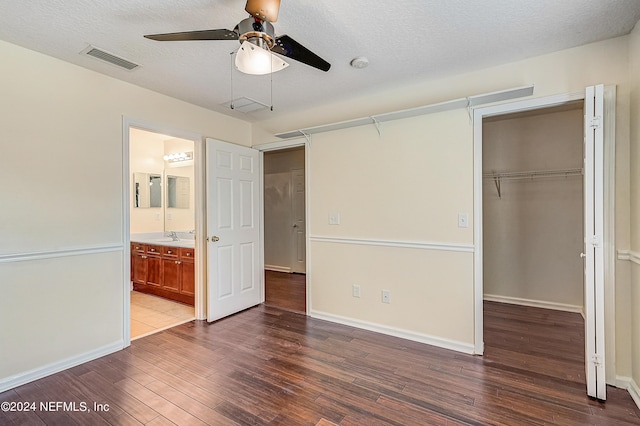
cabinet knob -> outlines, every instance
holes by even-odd
[[[168,250],[167,253],[170,254],[173,252],[170,250]]]
[[[192,253],[188,252],[187,251],[186,256],[190,257],[188,256],[191,256],[191,254]]]

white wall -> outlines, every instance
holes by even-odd
[[[582,175],[577,176],[511,180],[502,180],[500,197],[493,179],[483,179],[483,236],[484,294],[494,299],[579,311],[583,305],[583,260],[578,256],[583,250],[583,192]],[[583,111],[579,105],[579,109],[522,115],[514,114],[488,119],[483,122],[483,173],[495,173],[572,169],[581,169],[583,161]]]
[[[0,100],[0,181],[4,182],[2,208],[0,212],[0,292],[0,391],[45,373],[122,347],[125,326],[122,322],[124,299],[128,295],[124,281],[123,234],[123,117],[191,132],[245,145],[251,144],[251,125],[105,76],[5,42],[0,42],[1,71]]]
[[[383,125],[381,138],[373,125],[313,135],[310,152],[310,165],[311,245],[308,265],[310,272],[311,312],[324,312],[354,323],[375,323],[378,327],[399,328],[425,336],[447,339],[466,345],[473,343],[473,257],[471,253],[420,249],[420,255],[406,248],[352,244],[348,246],[313,236],[341,239],[361,239],[472,244],[472,231],[457,229],[457,212],[466,211],[473,217],[473,155],[473,138],[467,110],[458,110]],[[273,142],[277,133],[356,118],[531,84],[535,85],[534,98],[583,91],[586,86],[600,83],[617,85],[616,124],[616,248],[629,248],[629,104],[630,98],[628,48],[629,37],[622,37],[440,80],[401,85],[391,90],[370,92],[318,108],[301,111],[253,124],[253,144]],[[631,375],[631,353],[628,340],[623,339],[630,327],[628,262],[621,260],[616,265],[616,367],[619,374]],[[333,210],[341,212],[342,226],[327,225],[327,214]],[[379,289],[389,287],[392,291],[392,304],[381,305]],[[367,286],[361,299],[351,298],[351,284]],[[410,256],[397,256],[398,249]],[[337,269],[336,261],[345,266]]]

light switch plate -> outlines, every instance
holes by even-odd
[[[469,226],[469,221],[468,214],[466,213],[459,213],[458,216],[458,227],[461,228],[468,228]]]
[[[340,213],[338,212],[330,212],[329,215],[329,225],[339,225],[340,223]]]

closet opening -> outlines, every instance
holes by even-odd
[[[264,189],[264,249],[265,281],[265,305],[306,314],[306,236],[305,167],[305,146],[289,148],[264,152],[263,157]]]
[[[584,188],[583,184],[584,128],[584,101],[578,100],[557,106],[482,118],[482,158],[483,312],[484,358],[540,374],[585,384],[584,265],[581,254],[584,250]]]

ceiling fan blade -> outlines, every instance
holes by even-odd
[[[280,0],[247,0],[245,10],[251,15],[262,20],[267,21],[272,23],[277,21],[278,14],[280,5]]]
[[[193,31],[149,35],[144,35],[144,37],[150,39],[158,41],[180,41],[203,40],[237,40],[239,37],[237,33],[233,31],[224,29],[214,29],[210,30]]]
[[[311,66],[326,72],[330,69],[331,65],[326,61],[297,42],[287,35],[281,35],[283,36],[277,37],[274,45],[271,51]]]

